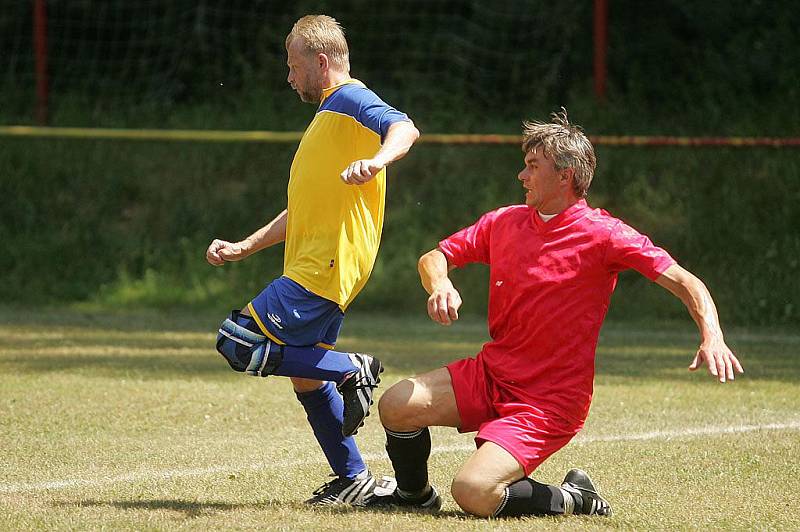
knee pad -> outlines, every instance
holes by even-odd
[[[253,322],[249,317],[241,315],[239,310],[233,310],[228,318],[224,320],[219,328],[216,345],[216,349],[226,360],[232,369],[249,375],[265,377],[273,372],[281,363],[283,346],[272,346],[272,342],[264,335],[253,330]]]

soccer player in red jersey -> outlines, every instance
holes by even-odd
[[[459,360],[439,369],[401,381],[385,392],[378,407],[387,436],[387,451],[396,473],[397,489],[374,499],[371,504],[438,509],[442,501],[428,481],[427,464],[431,446],[429,426],[451,426],[462,432],[476,431],[477,450],[466,460],[452,483],[451,494],[461,508],[477,517],[574,514],[610,515],[611,509],[585,472],[573,468],[560,486],[542,484],[528,477],[539,465],[578,434],[587,416],[593,391],[594,361],[598,337],[619,272],[631,267],[682,299],[700,330],[701,344],[688,369],[695,370],[706,364],[710,373],[723,384],[743,368],[724,340],[713,299],[702,282],[642,234],[604,211],[589,207],[585,199],[597,163],[592,145],[579,127],[570,124],[564,109],[549,123],[524,123],[524,166],[518,177],[526,191],[525,204],[501,208],[483,215],[478,221],[441,241],[438,247],[419,258],[420,281],[430,296],[427,303],[429,318],[445,326],[457,320],[462,298],[448,277],[449,270],[475,262],[490,264],[488,324],[491,339],[475,357]]]

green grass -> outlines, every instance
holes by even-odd
[[[556,484],[570,466],[588,469],[616,509],[614,518],[529,518],[488,522],[463,515],[447,492],[450,480],[470,451],[473,437],[447,429],[434,429],[430,474],[445,496],[440,516],[304,507],[302,501],[329,473],[286,378],[253,379],[232,373],[213,349],[214,331],[220,317],[205,313],[114,312],[0,308],[0,530],[57,529],[165,530],[184,529],[324,529],[460,530],[601,529],[797,529],[794,498],[800,487],[796,450],[800,441],[800,335],[785,331],[740,329],[729,332],[729,341],[740,355],[747,372],[732,384],[720,385],[704,374],[686,372],[697,340],[692,323],[646,325],[607,323],[600,341],[594,405],[586,427],[575,441],[549,459],[534,476]],[[385,385],[476,352],[487,338],[482,320],[465,319],[449,329],[435,326],[421,315],[401,317],[355,314],[348,316],[338,347],[378,353],[386,363]],[[357,438],[371,468],[376,474],[390,474],[378,420],[372,416]]]

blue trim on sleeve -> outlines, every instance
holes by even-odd
[[[341,87],[328,97],[319,108],[318,112],[331,111],[351,116],[362,125],[380,135],[382,143],[390,126],[398,121],[409,121],[408,116],[388,105],[369,89],[357,83],[351,83]]]

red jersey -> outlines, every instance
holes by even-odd
[[[474,262],[490,264],[488,323],[491,339],[476,357],[506,399],[514,399],[555,414],[581,426],[588,413],[593,390],[595,352],[599,334],[619,272],[632,267],[653,281],[675,262],[666,251],[653,245],[650,239],[602,210],[590,208],[583,199],[548,221],[543,221],[534,208],[524,205],[505,207],[485,214],[474,224],[441,241],[439,247],[450,264],[458,267]]]

